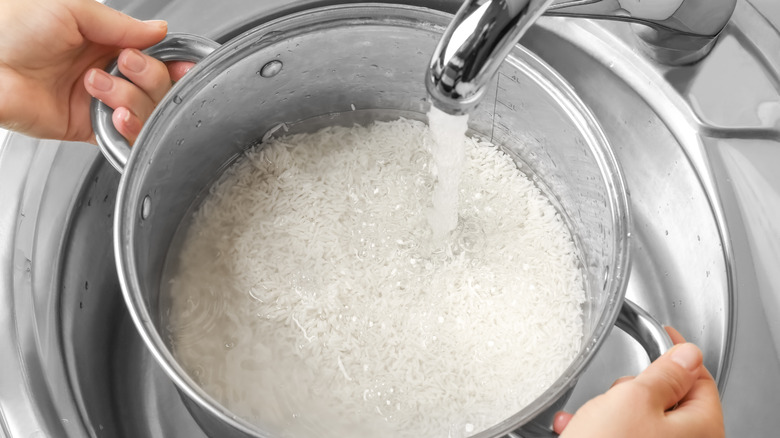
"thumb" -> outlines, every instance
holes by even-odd
[[[699,372],[703,359],[701,351],[694,344],[684,343],[675,346],[654,362],[644,371],[634,379],[634,383],[647,388],[650,395],[650,401],[654,407],[661,408],[665,411],[671,408],[686,396],[699,377]]]
[[[148,21],[141,21],[120,12],[93,0],[79,1],[71,10],[82,35],[89,40],[100,44],[124,48],[136,48],[141,49],[146,48],[162,40],[167,33],[167,22],[158,20]]]

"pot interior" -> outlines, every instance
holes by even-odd
[[[310,132],[333,123],[346,126],[402,117],[424,120],[429,107],[423,77],[434,48],[449,19],[447,15],[423,9],[397,6],[358,5],[329,8],[283,18],[237,37],[201,62],[177,85],[156,110],[136,144],[120,188],[117,240],[124,290],[139,329],[167,373],[199,407],[245,435],[263,435],[255,427],[234,416],[201,390],[175,361],[166,340],[168,302],[162,284],[167,259],[175,259],[178,241],[208,187],[246,150],[271,136],[295,132]],[[583,307],[584,333],[580,354],[564,375],[533,404],[480,436],[492,436],[507,432],[537,416],[568,391],[614,323],[625,289],[628,263],[626,198],[621,176],[605,138],[590,113],[558,75],[529,52],[518,45],[503,64],[484,100],[469,119],[471,133],[485,137],[511,155],[520,169],[547,193],[568,225],[578,247],[587,299]]]

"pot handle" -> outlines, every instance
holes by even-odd
[[[616,322],[616,326],[628,334],[641,345],[646,352],[651,362],[657,359],[673,346],[673,342],[662,325],[646,311],[631,301],[625,298]],[[532,420],[518,430],[509,434],[504,438],[550,438],[559,437],[547,426],[542,426]]]
[[[129,143],[115,128],[112,121],[113,109],[97,99],[93,98],[90,109],[93,129],[98,144],[104,156],[120,173],[124,170],[131,152]],[[193,34],[179,33],[170,33],[159,43],[146,49],[142,52],[164,62],[173,61],[182,61],[199,62],[221,45],[211,40]],[[110,74],[121,77],[116,60],[105,70]]]
[[[638,342],[646,351],[651,362],[657,359],[674,346],[673,342],[661,323],[638,305],[625,298],[616,322],[616,326],[628,334]]]

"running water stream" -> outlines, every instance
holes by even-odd
[[[465,157],[465,134],[467,129],[468,113],[478,100],[474,98],[480,95],[516,42],[542,14],[554,0],[508,0],[499,2],[479,1],[468,1],[464,2],[436,49],[427,73],[429,94],[433,103],[428,115],[432,139],[430,149],[434,163],[433,175],[437,178],[434,189],[432,209],[428,212],[428,221],[433,232],[434,241],[440,241],[458,226],[458,190]],[[437,105],[443,108],[456,108],[465,115],[452,115],[439,109]],[[476,35],[479,29],[489,35],[478,38],[468,38]]]
[[[432,105],[428,115],[432,141],[429,146],[434,161],[433,173],[436,179],[432,200],[432,207],[428,214],[428,221],[433,233],[434,240],[439,241],[445,238],[458,225],[459,185],[465,162],[466,135],[468,120],[468,115],[453,116],[446,113]]]

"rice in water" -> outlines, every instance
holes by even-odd
[[[284,436],[365,437],[467,437],[497,423],[530,403],[557,379],[578,353],[582,335],[581,304],[586,297],[573,243],[566,226],[548,200],[505,154],[487,142],[468,138],[460,184],[457,228],[441,239],[433,239],[428,219],[435,180],[431,173],[430,132],[424,123],[404,119],[361,127],[330,127],[313,134],[294,135],[269,142],[263,149],[251,150],[214,185],[189,226],[169,287],[171,298],[170,325],[174,355],[197,383],[234,413]]]

